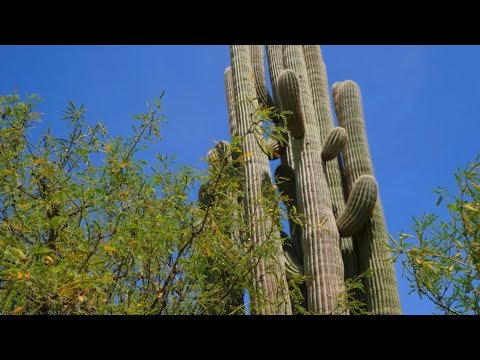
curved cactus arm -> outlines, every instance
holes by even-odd
[[[268,62],[268,68],[270,76],[270,80],[272,91],[273,100],[278,114],[281,110],[280,102],[278,92],[278,81],[280,74],[284,69],[283,53],[284,45],[266,45],[266,50]],[[291,134],[287,133],[286,136],[286,141],[287,145],[285,149],[285,153],[281,157],[281,163],[290,165],[292,168],[294,167],[292,153],[291,153],[289,144],[291,143]],[[272,120],[279,121],[281,117],[276,117]],[[282,128],[287,128],[285,124],[281,124]]]
[[[267,88],[265,71],[264,64],[264,52],[263,45],[251,45],[250,50],[251,62],[254,75],[255,82],[255,86],[259,102],[267,107],[274,107],[273,101],[269,93]]]
[[[232,156],[230,148],[230,144],[226,141],[221,141],[216,144],[216,146],[208,151],[206,159],[209,166],[212,170],[217,169],[225,165],[225,161],[229,162],[232,160]]]
[[[266,47],[267,53],[267,57],[269,66],[268,67],[270,76],[270,80],[272,87],[272,93],[274,102],[277,107],[279,105],[278,94],[278,79],[281,72],[284,68],[283,59],[283,45],[267,45]]]
[[[363,175],[357,179],[350,194],[345,208],[341,215],[336,219],[337,227],[341,236],[346,237],[352,236],[364,226],[371,216],[377,199],[378,189],[377,183],[374,177],[369,175]]]
[[[338,156],[345,145],[347,140],[347,134],[344,128],[340,127],[335,127],[337,128],[332,129],[326,139],[322,152],[322,159],[325,161],[329,161],[338,157]]]
[[[287,111],[292,113],[287,115],[287,126],[291,136],[297,139],[303,138],[305,133],[305,117],[303,109],[302,99],[300,89],[300,81],[298,75],[293,70],[288,69],[281,71],[278,81],[278,92],[279,100],[282,111]]]

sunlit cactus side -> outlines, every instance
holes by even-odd
[[[227,78],[231,73],[231,78],[226,81],[232,85],[233,91],[227,91],[228,103],[234,104],[234,125],[231,129],[232,135],[243,137],[242,145],[242,155],[245,159],[244,174],[244,203],[246,220],[250,226],[250,230],[247,236],[255,244],[262,244],[270,238],[280,239],[279,229],[275,235],[276,224],[265,221],[265,211],[259,201],[266,184],[271,185],[271,175],[268,157],[259,146],[255,133],[251,132],[252,124],[257,121],[255,110],[258,106],[258,95],[255,87],[250,46],[234,45],[230,47],[231,63],[231,69],[225,72]],[[277,258],[271,261],[260,260],[254,271],[257,286],[265,293],[269,303],[259,312],[263,314],[291,314],[291,307],[288,292],[288,287],[285,270],[285,262],[280,240],[277,246]]]
[[[274,104],[267,87],[265,70],[264,65],[264,49],[262,45],[251,45],[250,48],[251,60],[252,68],[254,75],[255,87],[258,98],[259,103],[260,103],[267,107],[271,107],[275,105]]]
[[[359,273],[364,272],[368,269],[372,269],[372,276],[364,278],[368,310],[375,314],[401,314],[401,309],[394,267],[392,262],[388,261],[390,256],[388,245],[388,236],[382,208],[378,194],[374,208],[373,215],[367,224],[361,231],[355,232],[354,238],[358,248]],[[345,184],[347,193],[354,194],[357,182],[366,176],[373,176],[374,172],[367,140],[360,90],[357,84],[352,81],[333,84],[332,90],[337,118],[340,125],[346,129],[349,135],[343,156],[344,162]]]

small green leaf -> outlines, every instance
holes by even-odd
[[[440,195],[436,203],[437,208],[438,207],[442,201],[443,199],[443,195]]]

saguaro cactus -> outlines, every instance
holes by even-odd
[[[388,261],[389,253],[387,245],[388,237],[381,203],[379,198],[377,198],[372,217],[366,226],[354,235],[358,249],[359,273],[372,268],[372,277],[364,279],[368,309],[375,314],[398,314],[401,310],[394,269],[392,263]],[[351,81],[334,84],[332,91],[338,123],[345,128],[350,135],[344,153],[346,189],[347,193],[354,192],[354,183],[365,176],[373,176],[373,168],[369,150],[364,122],[360,90],[357,84]]]
[[[306,223],[302,233],[301,242],[304,255],[304,267],[307,278],[307,297],[309,310],[318,313],[330,313],[336,309],[339,294],[344,290],[344,273],[340,247],[340,239],[332,209],[331,200],[326,179],[323,168],[324,162],[321,157],[322,145],[319,138],[318,123],[315,116],[306,67],[303,55],[302,46],[286,46],[284,50],[284,65],[287,69],[281,72],[278,81],[281,108],[294,114],[287,119],[287,125],[291,135],[291,149],[297,186],[297,194],[299,211],[305,215]]]
[[[267,155],[263,153],[256,139],[256,134],[250,131],[252,124],[256,121],[254,107],[258,106],[249,46],[234,46],[230,49],[232,65],[231,70],[231,83],[233,87],[233,93],[227,89],[227,96],[234,96],[227,101],[234,104],[234,110],[235,134],[244,137],[243,146],[243,154],[246,158],[244,172],[244,187],[245,199],[244,199],[246,219],[251,225],[249,236],[255,244],[260,244],[267,240],[268,234],[272,234],[272,225],[263,220],[265,211],[259,202],[266,179],[271,182],[271,174]],[[255,278],[258,286],[262,288],[266,293],[269,303],[265,308],[264,314],[287,314],[291,313],[283,254],[280,241],[277,245],[279,261],[273,263],[261,260],[255,268]],[[280,238],[279,232],[276,238]],[[230,83],[229,78],[226,83]]]
[[[303,47],[305,58],[315,111],[318,122],[320,134],[320,138],[322,142],[326,141],[328,135],[334,127],[334,122],[332,113],[330,100],[327,74],[321,51],[319,46],[311,45],[304,45]],[[346,203],[345,198],[346,194],[342,183],[341,170],[339,160],[333,158],[332,161],[328,161],[326,165],[326,175],[332,201],[334,215],[337,216],[343,211]],[[341,240],[341,246],[346,278],[353,278],[356,274],[357,264],[353,241],[351,237],[343,237]]]
[[[263,210],[252,201],[261,193],[262,179],[271,178],[267,155],[263,154],[253,135],[248,133],[253,111],[248,105],[274,106],[280,111],[287,111],[288,144],[281,154],[281,164],[275,172],[278,189],[291,199],[285,203],[289,212],[294,207],[306,218],[301,230],[290,222],[290,236],[284,256],[279,250],[279,258],[287,262],[288,271],[292,273],[304,272],[306,276],[308,310],[312,313],[349,313],[344,309],[340,309],[338,302],[345,288],[344,281],[369,269],[373,270],[373,276],[365,281],[368,310],[375,314],[396,314],[400,312],[395,274],[391,263],[387,263],[388,253],[385,245],[386,229],[378,194],[378,186],[373,174],[363,122],[359,90],[353,82],[337,83],[333,89],[334,104],[340,127],[335,127],[330,102],[325,64],[318,46],[268,45],[267,52],[273,96],[268,93],[265,77],[263,46],[231,46],[232,69],[228,68],[225,73],[231,132],[232,136],[245,135],[243,151],[254,155],[245,167],[245,211],[250,220],[261,215]],[[285,296],[285,267],[277,268],[276,273],[281,282],[274,283],[262,264],[255,271],[258,284],[264,288],[274,306],[264,313],[289,313],[288,307],[277,305],[289,303],[278,298]],[[250,236],[257,242],[261,242],[266,229],[253,225]]]

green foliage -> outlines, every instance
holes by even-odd
[[[365,272],[352,278],[345,280],[345,290],[339,294],[338,304],[336,309],[331,314],[342,314],[349,315],[347,314],[358,315],[371,315],[372,313],[367,309],[367,305],[364,301],[360,300],[360,296],[364,296],[365,292],[363,281],[365,279],[373,277],[373,272],[371,269],[367,269]]]
[[[38,97],[23,100],[15,96],[0,96],[0,310],[2,314],[244,314],[243,301],[225,301],[231,298],[241,298],[245,289],[261,299],[253,287],[252,267],[259,257],[270,256],[269,244],[253,248],[251,243],[231,236],[232,227],[240,227],[238,233],[245,231],[230,214],[243,211],[235,199],[242,196],[240,182],[233,176],[238,164],[231,162],[207,173],[186,166],[174,171],[170,158],[157,154],[157,164],[151,165],[141,157],[141,150],[160,139],[160,128],[164,121],[161,97],[149,105],[146,112],[135,116],[132,137],[112,137],[101,122],[92,127],[85,119],[87,108],[70,103],[63,117],[69,134],[65,137],[56,137],[48,129],[37,142],[32,140],[30,131],[41,115],[34,110]],[[191,192],[198,182],[210,185],[209,190],[218,195],[210,206],[201,206],[190,198]],[[239,145],[232,143],[233,151]]]
[[[392,249],[395,253],[395,259],[401,261],[406,277],[411,283],[411,289],[421,297],[426,296],[443,314],[480,314],[480,155],[475,160],[455,173],[455,178],[458,189],[458,193],[452,196],[446,189],[440,188],[434,191],[438,194],[437,206],[443,205],[448,215],[448,219],[434,214],[424,214],[418,218],[414,218],[414,227],[415,236],[400,233],[398,241],[392,238]]]

